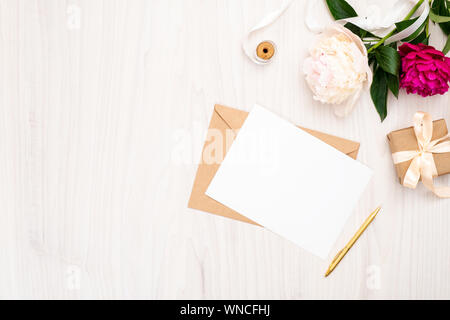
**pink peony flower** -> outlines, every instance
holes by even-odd
[[[450,72],[450,58],[446,57],[443,53],[430,46],[422,44],[416,44],[405,43],[398,49],[401,57],[402,71],[400,78],[400,88],[406,88],[408,94],[415,93],[424,97],[431,96],[438,94],[444,94],[449,90]]]

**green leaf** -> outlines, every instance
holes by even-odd
[[[388,73],[386,73],[387,79],[387,83],[388,87],[395,97],[398,99],[399,93],[399,77],[397,76],[392,75]]]
[[[349,22],[344,25],[344,27],[345,27],[361,38],[371,37],[372,38],[380,39],[380,38],[369,32]]]
[[[416,38],[410,41],[411,44],[416,44],[421,43],[427,45],[429,44],[429,34],[428,36],[426,30],[423,30]]]
[[[402,31],[408,27],[410,26],[417,21],[419,17],[408,20],[406,20],[396,23],[395,22],[396,27],[396,31],[398,32]]]
[[[400,56],[396,49],[388,46],[380,46],[375,52],[377,61],[380,66],[384,71],[398,77],[400,66]]]
[[[448,55],[447,54],[450,50],[450,35],[449,35],[446,43],[443,50],[444,55]]]
[[[373,69],[374,71],[377,66],[376,58],[374,53],[370,53],[372,54],[369,54],[369,63],[368,61],[369,66],[372,66],[373,63]]]
[[[439,23],[443,23],[450,22],[450,16],[441,16],[436,14],[432,12],[430,12],[430,19],[434,22]]]
[[[413,24],[418,20],[418,17],[412,19],[399,22],[395,24],[396,26],[396,33],[400,32],[409,27]],[[427,21],[425,21],[415,32],[406,38],[401,40],[404,42],[410,42],[419,37],[424,30],[427,23]]]
[[[396,50],[398,49],[398,43],[396,42],[394,42],[388,45],[386,45]]]
[[[425,21],[413,34],[408,37],[404,39],[401,40],[404,42],[410,42],[417,38],[425,29],[425,28],[427,21]]]
[[[381,68],[377,68],[376,72],[375,72],[372,85],[370,89],[371,97],[373,102],[380,117],[381,121],[384,121],[387,115],[387,103],[388,91],[387,76],[385,71]]]
[[[448,1],[444,0],[434,0],[432,4],[431,12],[434,14],[439,16],[450,17],[450,9],[449,11],[450,6]],[[450,35],[450,22],[445,22],[447,23],[440,23],[439,25],[446,35]]]
[[[335,20],[338,20],[347,18],[356,17],[357,15],[356,11],[354,10],[350,4],[344,0],[326,0],[329,9],[331,13]]]

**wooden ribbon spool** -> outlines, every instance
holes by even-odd
[[[268,41],[262,41],[257,47],[256,52],[258,59],[262,62],[269,62],[274,56],[276,51],[274,42]]]

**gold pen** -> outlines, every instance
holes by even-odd
[[[353,237],[348,243],[336,256],[333,260],[328,269],[325,275],[326,278],[336,267],[359,238],[362,234],[367,228],[377,215],[381,209],[381,207],[378,207],[366,220]]]

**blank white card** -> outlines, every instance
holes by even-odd
[[[372,176],[372,170],[267,110],[256,105],[250,113],[248,117],[211,183],[206,193],[210,197],[307,250],[323,259],[326,258]]]

